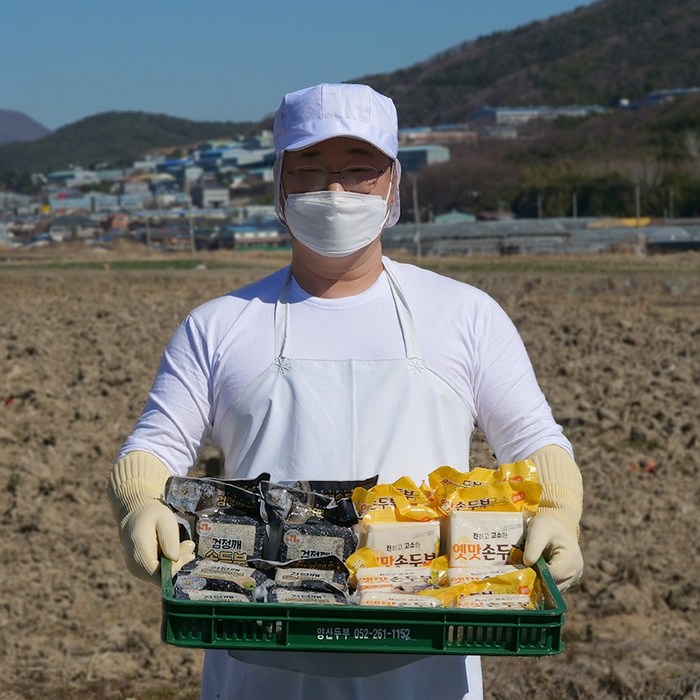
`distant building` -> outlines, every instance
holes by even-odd
[[[516,138],[518,127],[535,120],[551,121],[562,117],[579,118],[594,114],[601,114],[606,112],[606,108],[596,105],[572,105],[555,107],[550,106],[510,107],[484,107],[472,113],[468,118],[468,123],[485,136],[496,138]]]
[[[191,187],[191,193],[192,201],[194,205],[202,209],[219,208],[227,207],[230,202],[229,188],[211,183],[204,183]]]
[[[646,95],[643,102],[644,105],[661,104],[667,103],[673,101],[677,98],[700,93],[700,88],[696,87],[691,87],[689,88],[663,89],[651,92]]]
[[[143,159],[134,161],[132,166],[135,171],[140,172],[155,172],[159,163],[163,162],[165,158],[161,156],[147,156]]]
[[[156,166],[157,172],[163,173],[167,173],[175,175],[184,169],[195,164],[193,158],[174,158],[160,161]]]
[[[141,175],[136,177],[124,178],[119,184],[119,193],[126,195],[143,195],[150,198],[151,194],[151,190],[149,180]]]
[[[80,240],[93,239],[101,232],[100,223],[85,216],[67,215],[57,217],[51,222],[48,228],[48,235],[52,241],[57,242],[80,239]]]
[[[431,127],[423,127],[407,128],[399,130],[399,142],[401,146],[408,147],[414,145],[435,144],[440,145],[460,143],[473,143],[478,141],[478,133],[465,124],[448,124]]]
[[[75,169],[68,169],[70,170],[54,171],[45,175],[46,179],[49,184],[67,186],[68,182],[75,180]]]
[[[476,221],[476,217],[474,214],[470,213],[461,212],[453,208],[450,212],[434,216],[433,223],[440,224],[450,224],[470,222]]]
[[[264,222],[277,222],[277,216],[273,205],[247,205],[241,210],[242,216],[247,222],[261,223]]]
[[[271,220],[258,224],[251,224],[229,225],[218,236],[218,248],[277,248],[290,246],[290,239],[285,228],[276,220]]]
[[[450,153],[449,148],[440,145],[432,144],[425,145],[406,147],[400,147],[398,153],[398,158],[401,164],[402,171],[406,173],[415,172],[429,165],[450,161]]]

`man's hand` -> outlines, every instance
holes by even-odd
[[[171,473],[157,457],[144,451],[136,451],[127,454],[115,464],[110,475],[107,492],[114,516],[119,528],[124,557],[128,570],[139,578],[159,584],[159,558],[161,553],[173,562],[173,573],[177,572],[182,566],[194,558],[194,542],[187,540],[180,543],[178,524],[174,514],[162,501],[165,484]]]
[[[523,560],[526,566],[532,566],[542,554],[548,563],[552,577],[560,590],[564,591],[578,583],[583,573],[583,557],[578,543],[579,525],[582,509],[583,491],[581,475],[577,465],[567,451],[557,446],[547,446],[527,457],[536,464],[542,491],[539,509],[529,522]]]

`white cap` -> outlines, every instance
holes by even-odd
[[[333,137],[350,137],[366,141],[395,161],[398,151],[398,123],[395,105],[391,99],[378,93],[368,86],[359,84],[322,84],[302,89],[285,95],[274,119],[273,133],[275,150],[278,155],[288,150],[298,150]]]

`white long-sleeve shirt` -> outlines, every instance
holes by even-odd
[[[555,420],[539,386],[519,333],[500,306],[487,294],[471,286],[412,265],[398,263],[383,258],[397,279],[411,311],[424,363],[451,385],[470,409],[473,425],[483,430],[500,464],[523,458],[545,445],[559,445],[571,452],[571,447]],[[176,330],[167,347],[144,409],[118,457],[136,449],[155,453],[175,474],[184,475],[195,464],[199,448],[208,436],[219,445],[224,415],[235,400],[274,360],[274,308],[289,273],[286,267],[257,282],[206,303],[192,311]],[[292,358],[323,359],[387,359],[405,356],[404,344],[386,274],[382,274],[372,287],[357,295],[333,300],[309,296],[293,280],[290,294],[289,331],[285,354]]]

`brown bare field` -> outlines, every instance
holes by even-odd
[[[143,250],[88,251],[66,248],[0,253],[0,556],[3,564],[0,574],[0,700],[90,698],[97,700],[136,698],[184,700],[197,697],[202,653],[161,643],[159,589],[132,578],[126,571],[105,494],[106,478],[116,451],[140,411],[166,341],[184,314],[197,304],[250,281],[288,262],[286,253],[232,252],[197,256],[198,269],[168,269],[178,256],[152,256],[143,269]],[[422,259],[418,262],[485,289],[505,307],[519,328],[555,414],[574,444],[586,487],[581,541],[587,566],[582,586],[566,594],[565,653],[541,658],[484,658],[485,693],[490,700],[569,698],[700,698],[700,572],[698,549],[700,361],[700,255],[657,256]],[[478,442],[472,459],[488,463],[488,449]]]

